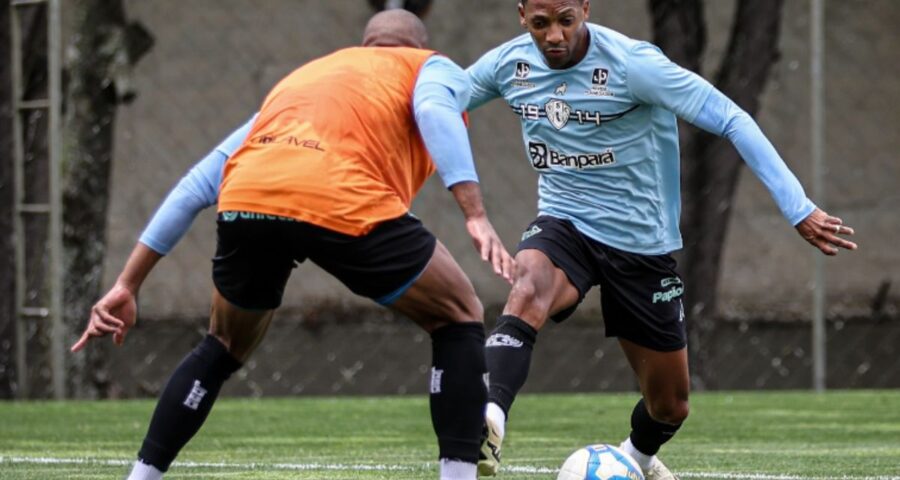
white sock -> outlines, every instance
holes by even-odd
[[[458,460],[440,459],[440,480],[475,480],[477,477],[476,468],[477,470],[476,464],[465,462]]]
[[[488,402],[486,409],[485,416],[493,422],[496,427],[501,438],[505,437],[505,429],[506,415],[500,406],[492,402]]]
[[[126,480],[161,480],[163,477],[163,472],[159,471],[156,467],[144,463],[139,460],[136,461],[130,474]]]
[[[655,455],[647,455],[639,451],[632,443],[629,436],[622,443],[619,448],[634,458],[634,460],[638,463],[642,470],[647,470],[653,462]]]

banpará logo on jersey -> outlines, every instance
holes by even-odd
[[[531,71],[531,65],[526,62],[517,62],[514,73],[514,78],[512,83],[513,87],[520,88],[533,88],[536,86],[533,82],[526,81]]]
[[[605,68],[594,68],[592,73],[591,84],[591,88],[585,91],[585,95],[602,97],[615,96],[615,94],[609,90],[607,85],[609,80],[609,70]]]
[[[611,148],[599,153],[568,154],[550,149],[546,143],[529,141],[528,146],[529,150],[529,154],[533,167],[538,170],[545,170],[552,167],[569,168],[573,168],[579,170],[597,168],[607,166],[615,163],[615,156]]]

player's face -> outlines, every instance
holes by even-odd
[[[567,68],[577,63],[586,55],[588,43],[588,33],[585,21],[589,16],[590,0],[539,0],[527,0],[525,5],[519,4],[520,24],[529,31],[550,68],[557,69]]]

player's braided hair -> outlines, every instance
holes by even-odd
[[[427,13],[432,3],[432,0],[367,0],[370,6],[377,11],[382,11],[387,9],[400,8],[407,10],[421,18],[423,18]]]

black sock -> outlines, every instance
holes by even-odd
[[[533,347],[538,331],[518,317],[510,315],[501,315],[498,319],[497,323],[486,343],[485,356],[489,374],[489,401],[498,404],[507,415],[517,394],[524,384],[528,375]]]
[[[632,443],[637,450],[649,456],[655,455],[659,451],[660,447],[674,436],[681,424],[673,425],[657,421],[651,417],[647,409],[643,398],[641,398],[634,408],[631,419],[632,430],[630,434],[630,438]]]
[[[221,387],[231,374],[240,368],[241,363],[229,354],[225,346],[213,336],[207,335],[204,339],[180,364],[170,378],[160,397],[138,456],[141,461],[165,472],[182,448],[201,427],[212,407]]]
[[[459,460],[472,463],[477,463],[487,394],[484,379],[486,371],[484,357],[484,328],[482,323],[451,323],[432,332],[433,362],[430,387],[430,406],[432,421],[439,445],[439,458]]]

